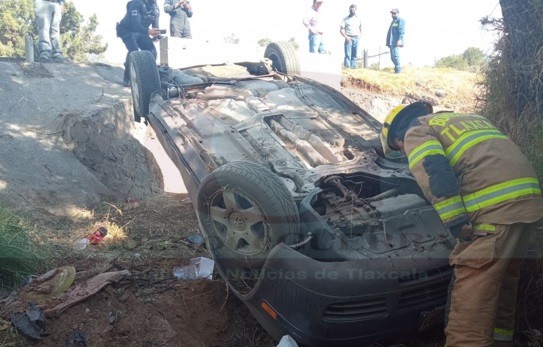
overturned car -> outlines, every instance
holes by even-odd
[[[401,156],[395,161],[384,157],[379,138],[381,124],[339,92],[328,86],[299,76],[299,64],[294,49],[286,42],[269,43],[262,61],[199,66],[177,69],[157,65],[149,52],[134,52],[129,56],[135,121],[144,119],[153,127],[162,145],[181,173],[197,214],[200,229],[222,277],[267,331],[277,340],[287,333],[300,343],[308,346],[353,345],[387,340],[402,333],[419,331],[440,323],[452,270],[448,263],[448,256],[455,242],[432,207],[425,199]]]

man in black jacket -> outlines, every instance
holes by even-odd
[[[157,37],[160,33],[159,26],[159,17],[160,11],[155,0],[132,0],[127,3],[126,13],[122,20],[117,25],[117,36],[120,37],[128,50],[124,66],[125,68],[123,82],[126,87],[130,86],[130,79],[129,56],[131,52],[139,50],[146,50],[152,52],[156,60],[157,54],[156,49],[153,42],[153,38]]]

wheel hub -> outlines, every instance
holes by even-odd
[[[240,213],[234,212],[229,215],[228,219],[229,223],[232,227],[238,231],[244,231],[246,227],[246,221]]]

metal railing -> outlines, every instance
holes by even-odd
[[[368,50],[369,49],[364,49],[363,52],[363,57],[359,60],[361,60],[361,65],[366,69],[370,66],[368,62],[370,58],[373,58],[378,57],[378,67],[380,70],[381,64],[381,56],[390,53],[388,50],[384,52],[381,52],[381,47],[379,47],[379,54],[369,55]]]

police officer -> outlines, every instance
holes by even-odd
[[[125,68],[123,82],[126,87],[130,86],[130,80],[129,57],[130,53],[139,49],[152,52],[156,60],[157,54],[156,49],[153,42],[153,38],[157,37],[160,33],[159,26],[159,17],[160,11],[155,0],[132,0],[127,3],[126,13],[122,20],[117,25],[117,36],[120,37],[128,50],[124,66]],[[148,26],[152,26],[151,30]]]

